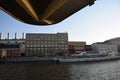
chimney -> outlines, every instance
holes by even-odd
[[[0,35],[0,43],[1,45],[2,34],[1,32]]]
[[[0,41],[2,38],[2,33],[0,33]]]
[[[7,38],[8,43],[9,45],[10,33],[8,33]]]
[[[17,39],[17,33],[15,33],[15,39]]]
[[[22,33],[22,39],[24,39],[24,33]]]
[[[9,32],[7,38],[9,41],[10,37],[10,33]]]

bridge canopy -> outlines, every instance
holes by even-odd
[[[55,24],[63,20],[76,12],[89,5],[89,6],[93,4],[95,0],[0,0],[0,9],[4,11],[16,19],[25,23],[36,25],[48,25]]]

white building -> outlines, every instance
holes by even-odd
[[[115,45],[118,47],[118,53],[120,53],[120,37],[115,38],[111,39],[110,39],[103,42],[104,44],[108,44]]]
[[[116,38],[110,39],[103,42],[105,44],[111,44],[120,45],[120,37],[118,37]]]
[[[110,44],[97,43],[95,43],[91,45],[93,51],[96,51],[104,53],[108,53],[115,52],[117,55],[118,53],[118,47],[116,45]]]

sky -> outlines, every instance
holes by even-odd
[[[91,44],[95,42],[100,42],[113,38],[120,37],[120,0],[96,0],[93,6],[88,6],[84,8],[76,13],[67,18],[61,22],[53,25],[47,26],[40,26],[32,25],[20,22],[21,21],[18,21],[1,10],[0,11],[0,33],[2,33],[2,39],[7,38],[7,34],[9,31],[10,35],[10,38],[14,38],[14,35],[17,31],[18,35],[18,38],[21,38],[23,32],[26,33],[53,33],[62,32],[60,33],[66,32],[68,33],[68,37],[69,41],[86,41],[87,44]]]

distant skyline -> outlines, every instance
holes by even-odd
[[[1,10],[0,11],[0,33],[2,33],[4,37],[1,38],[7,38],[7,34],[9,31],[10,35],[10,38],[14,38],[14,34],[17,33],[18,33],[18,38],[21,38],[23,32],[26,33],[53,33],[62,32],[66,32],[68,33],[69,41],[85,41],[88,43],[86,44],[91,44],[95,42],[101,42],[111,38],[120,37],[120,0],[96,0],[94,4],[91,6],[90,7],[88,6],[79,11],[71,16],[67,18],[61,22],[60,23],[48,26],[40,26],[32,25],[20,22],[10,16]]]

